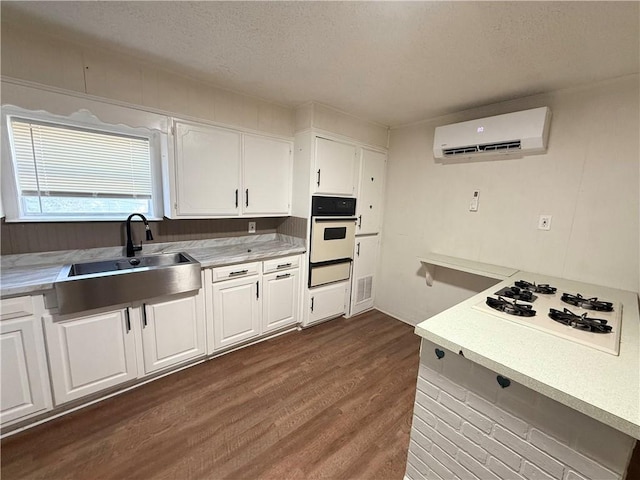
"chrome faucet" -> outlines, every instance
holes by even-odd
[[[147,241],[153,240],[152,232],[151,232],[149,224],[145,216],[139,213],[133,213],[127,218],[126,223],[127,242],[126,243],[126,253],[127,257],[134,257],[136,251],[142,251],[142,240],[139,246],[134,246],[132,239],[131,230],[131,219],[135,216],[139,216],[143,221],[145,225],[146,237]]]

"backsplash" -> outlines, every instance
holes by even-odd
[[[307,219],[299,217],[292,217],[294,216],[284,218],[281,224],[277,228],[277,233],[290,236],[299,238],[306,239],[307,233]]]
[[[7,223],[3,220],[0,226],[0,253],[4,255],[62,250],[96,248],[125,245],[125,222],[14,223]],[[306,219],[294,217],[278,217],[250,219],[246,218],[218,219],[174,220],[165,219],[159,222],[150,222],[154,240],[150,243],[155,243],[243,236],[249,235],[247,229],[249,220],[257,222],[257,234],[279,233],[302,238],[306,237]],[[138,221],[132,227],[134,242],[139,243],[140,239],[144,239],[143,228]]]

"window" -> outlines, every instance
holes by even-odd
[[[31,221],[76,220],[119,220],[134,212],[142,213],[150,218],[161,216],[159,202],[154,197],[161,195],[154,180],[156,149],[153,133],[148,130],[106,125],[90,126],[64,121],[53,117],[49,119],[35,118],[17,114],[4,117],[11,146],[11,154],[15,183],[16,200],[14,220]]]

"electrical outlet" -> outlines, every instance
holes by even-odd
[[[248,233],[256,233],[256,222],[248,222]]]
[[[538,229],[541,230],[550,230],[552,217],[551,215],[540,215],[539,218],[538,225]]]

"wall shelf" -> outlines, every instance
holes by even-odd
[[[503,280],[515,274],[519,270],[517,269],[489,264],[461,258],[431,253],[417,258],[422,264],[433,265],[473,274],[485,277]],[[431,286],[433,282],[432,274],[427,267],[426,276],[427,285]]]

